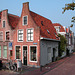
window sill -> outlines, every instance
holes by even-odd
[[[37,63],[37,61],[31,61],[30,59],[30,62]]]

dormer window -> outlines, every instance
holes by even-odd
[[[27,25],[27,16],[24,16],[23,19],[23,25]]]
[[[3,21],[3,28],[5,28],[5,21]]]

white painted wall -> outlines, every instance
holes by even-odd
[[[58,42],[52,41],[41,40],[40,43],[40,51],[41,53],[40,58],[40,62],[42,66],[43,66],[51,62],[52,62],[53,52],[53,48],[56,48],[55,57],[58,57]],[[49,61],[48,60],[47,55],[48,57],[47,51],[48,47],[51,47],[51,57]]]

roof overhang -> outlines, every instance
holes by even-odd
[[[53,39],[41,37],[40,36],[40,40],[44,40],[53,41],[60,42],[60,40]]]

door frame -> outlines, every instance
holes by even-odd
[[[24,63],[23,57],[24,59],[23,52],[23,47],[26,46],[27,48],[27,66],[28,64],[28,45],[23,45],[22,48],[22,63]]]

